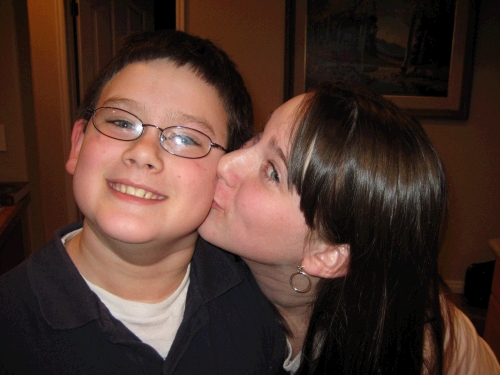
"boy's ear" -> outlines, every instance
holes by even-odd
[[[304,258],[302,263],[303,265],[304,271],[313,276],[324,278],[338,278],[346,275],[348,269],[350,257],[350,248],[348,244],[338,244],[334,245],[325,243],[323,241],[319,241],[316,245],[309,249],[308,253]]]
[[[84,138],[84,134],[85,128],[87,124],[87,121],[83,119],[78,119],[75,123],[73,127],[71,139],[71,149],[69,157],[66,163],[66,169],[69,173],[73,175],[75,171],[80,151],[82,143]]]

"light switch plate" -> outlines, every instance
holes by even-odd
[[[6,145],[5,128],[4,124],[0,124],[0,151],[7,151]]]

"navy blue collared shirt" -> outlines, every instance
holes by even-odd
[[[192,261],[185,313],[169,353],[165,360],[150,346],[144,343],[109,313],[107,308],[89,288],[74,265],[61,242],[61,237],[82,226],[76,224],[59,230],[52,241],[37,251],[26,261],[0,278],[0,374],[188,374],[281,374],[285,348],[285,336],[275,317],[270,305],[261,292],[247,267],[240,259],[213,246],[202,239],[198,241]]]

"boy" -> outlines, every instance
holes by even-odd
[[[75,198],[85,218],[84,223],[63,228],[56,233],[55,238],[18,267],[0,278],[0,373],[117,374],[265,374],[279,372],[283,359],[284,337],[269,305],[246,270],[238,261],[198,238],[197,229],[210,210],[216,181],[217,162],[225,151],[237,148],[251,135],[252,123],[251,101],[240,76],[228,56],[208,41],[179,32],[161,31],[133,36],[94,81],[85,97],[72,133],[72,148],[65,168],[72,174]]]

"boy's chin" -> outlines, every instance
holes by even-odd
[[[89,229],[95,232],[96,237],[101,239],[102,242],[116,242],[117,246],[121,244],[125,246],[130,245],[144,245],[148,243],[156,242],[158,235],[153,227],[145,228],[144,224],[138,223],[120,221],[112,223],[100,223],[96,224],[88,222],[87,219]]]

